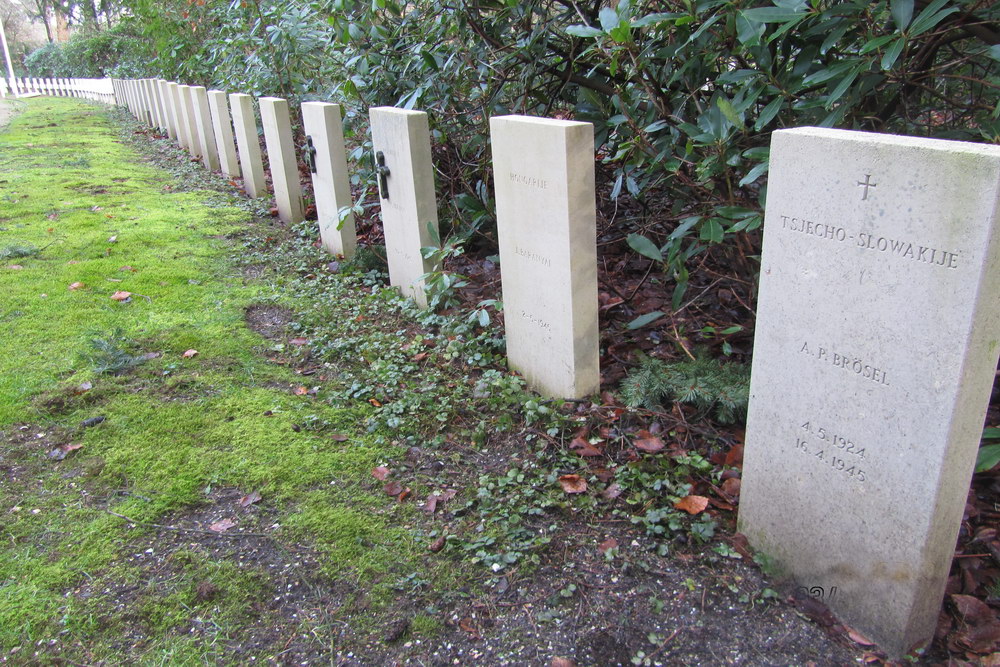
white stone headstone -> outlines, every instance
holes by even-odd
[[[1000,347],[1000,147],[815,128],[801,128],[773,133],[741,497],[739,524],[753,546],[807,593],[819,598],[845,621],[897,657],[933,636],[973,470]]]
[[[274,97],[264,97],[259,99],[261,117],[275,197],[280,219],[287,223],[296,223],[304,219],[301,185],[299,178],[298,164],[291,129],[289,106],[285,99]]]
[[[218,150],[221,168],[224,174],[232,178],[239,178],[241,173],[237,157],[227,95],[224,91],[212,90],[207,92],[215,138]]]
[[[304,130],[315,151],[314,167],[317,171],[311,173],[321,239],[326,250],[332,254],[352,258],[357,244],[352,201],[344,140],[340,105],[321,102],[307,102],[302,105],[302,113]]]
[[[211,171],[217,171],[220,167],[218,152],[206,88],[202,86],[195,86],[191,88],[192,100],[194,105],[195,119],[199,144],[204,166]]]
[[[596,234],[595,160],[593,126],[589,123],[516,116],[490,118],[507,350],[510,367],[520,372],[534,389],[550,397],[581,398],[597,392],[600,387]]]
[[[267,195],[267,190],[259,141],[258,128],[255,117],[251,96],[240,93],[234,93],[229,95],[232,110],[233,124],[243,178],[244,189],[249,197],[256,198]]]
[[[197,117],[193,101],[194,97],[192,87],[187,85],[180,85],[179,90],[181,98],[184,120],[187,129],[188,145],[188,152],[194,157],[201,158],[202,152],[202,148],[199,135],[197,128]]]
[[[159,78],[156,82],[161,100],[163,104],[167,126],[166,128],[169,139],[176,140],[178,136],[177,127],[176,111],[173,98],[170,93],[168,82]]]
[[[427,225],[437,230],[438,222],[428,118],[427,113],[388,107],[377,107],[369,110],[374,154],[381,153],[388,173],[385,190],[379,186],[381,210],[390,280],[391,284],[422,307],[427,307],[427,299],[421,277],[432,269],[431,261],[423,259],[421,248],[435,245]]]
[[[150,84],[157,111],[158,123],[157,127],[163,132],[169,134],[169,116],[168,111],[160,86],[160,81],[157,79],[150,79]],[[88,97],[92,97],[92,93],[88,90]]]
[[[152,127],[156,125],[156,115],[155,104],[150,91],[148,79],[140,79],[139,84],[145,112],[145,122]],[[70,85],[71,95],[75,94],[74,89],[74,84],[71,80]]]
[[[169,95],[172,101],[177,125],[177,141],[182,149],[188,150],[190,143],[190,127],[186,113],[180,85],[175,82],[168,82],[167,86]]]

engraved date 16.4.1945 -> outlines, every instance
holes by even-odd
[[[860,467],[866,459],[866,447],[856,444],[852,439],[833,432],[822,426],[814,425],[810,419],[801,425],[802,434],[796,437],[795,449],[804,454],[812,456],[817,462],[826,466],[833,471],[841,473],[860,482],[866,482],[866,472]]]

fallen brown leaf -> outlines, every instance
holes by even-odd
[[[308,394],[309,392],[308,388],[304,386],[299,386],[294,389],[294,394],[300,396]]]
[[[93,388],[93,383],[86,381],[77,386],[74,390],[74,393],[78,395],[86,392]]]
[[[372,471],[372,475],[377,479],[381,481],[385,481],[391,473],[390,469],[384,466],[377,466]]]
[[[874,646],[875,642],[872,641],[859,632],[849,627],[847,630],[848,637],[857,644],[861,646]]]
[[[620,545],[615,538],[609,538],[599,543],[597,548],[601,554],[607,554],[607,552],[618,547]]]
[[[617,498],[621,495],[623,491],[621,486],[617,483],[612,483],[603,490],[601,494],[604,498],[609,499],[613,499]]]
[[[114,300],[122,302],[126,302],[130,299],[132,294],[127,291],[116,291],[110,298]]]
[[[442,550],[445,545],[446,541],[446,537],[442,535],[433,542],[428,546],[428,550],[432,552],[436,553]]]
[[[71,291],[80,289],[85,287],[85,284],[82,282],[75,282],[71,284],[70,284],[68,288]]]
[[[663,440],[659,437],[645,430],[641,430],[636,433],[636,438],[633,443],[636,448],[647,453],[656,453],[664,448]]]
[[[729,478],[722,482],[720,489],[730,498],[735,499],[739,498],[741,487],[741,482],[740,478]]]
[[[303,337],[297,337],[289,340],[289,343],[296,346],[302,346],[308,344],[308,339]]]
[[[261,496],[258,491],[254,491],[242,497],[238,502],[239,506],[245,508],[261,500]]]
[[[349,436],[342,434],[334,434],[330,436],[333,441],[340,442],[344,442],[348,440]]]
[[[399,496],[403,492],[403,488],[401,484],[397,481],[392,481],[387,483],[383,487],[386,494],[392,496]]]
[[[191,358],[199,354],[197,350],[193,349],[190,349],[186,351],[182,354],[183,359],[184,358]]]
[[[743,444],[736,444],[730,448],[726,455],[724,462],[726,466],[742,466],[744,446]]]
[[[694,515],[703,511],[708,507],[709,501],[707,497],[695,495],[690,495],[675,503],[675,508],[680,509]]]
[[[65,444],[50,450],[48,457],[54,460],[64,460],[68,454],[83,447],[83,444]]]
[[[553,657],[549,667],[576,667],[576,663],[572,660],[568,658],[562,657]]]
[[[229,518],[224,518],[210,525],[208,530],[215,532],[222,533],[238,524],[233,519]]]
[[[573,474],[559,476],[558,481],[564,492],[568,494],[576,494],[585,492],[587,489],[587,481],[580,476],[581,475]]]
[[[24,267],[21,265],[11,264],[13,265],[8,265],[7,268],[11,270],[22,270]]]
[[[466,617],[459,621],[459,626],[461,629],[469,634],[471,639],[479,639],[480,635],[478,630],[473,623],[472,618]]]

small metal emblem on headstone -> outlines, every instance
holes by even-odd
[[[316,154],[317,151],[313,143],[312,137],[307,135],[306,140],[306,144],[303,148],[304,154],[304,160],[310,171],[313,174],[317,173]]]
[[[381,150],[375,153],[376,171],[378,178],[378,185],[381,198],[385,199],[389,199],[389,195],[387,185],[387,177],[391,174],[390,169],[386,167],[384,154]]]

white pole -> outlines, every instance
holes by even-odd
[[[12,63],[2,19],[0,19],[0,42],[2,42],[2,46],[7,65],[8,72],[11,80],[11,86],[13,91],[14,97],[19,97],[19,92],[13,68]]]

